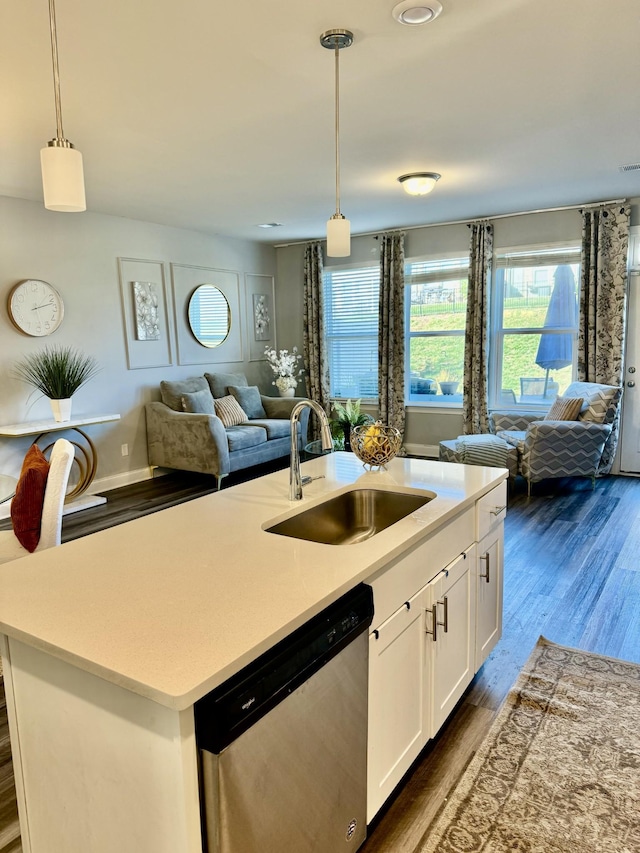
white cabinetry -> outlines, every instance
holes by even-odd
[[[486,659],[502,635],[503,587],[503,523],[499,525],[478,544],[478,560],[476,606],[477,620],[476,631],[475,670],[477,671]]]
[[[372,582],[376,614],[370,636],[368,774],[368,823],[372,819],[458,700],[474,675],[475,576],[474,511],[470,509],[433,536],[430,540],[399,560]],[[387,615],[400,594],[411,588],[419,590],[404,600],[391,615]],[[470,543],[461,553],[460,543]]]
[[[460,699],[475,673],[475,580],[476,550],[475,544],[467,549],[438,575],[428,586],[430,592],[427,619],[428,654],[432,666],[431,719],[430,737],[435,735]]]
[[[430,689],[430,673],[426,659],[424,590],[421,590],[370,634],[369,660],[368,821],[372,818],[400,781],[403,775],[422,749],[429,736],[429,720],[428,705]]]
[[[502,631],[503,591],[503,555],[504,527],[503,520],[506,513],[506,484],[502,484],[478,502],[477,511],[478,533],[477,566],[475,670],[479,669],[501,637]]]
[[[372,581],[375,613],[369,647],[368,823],[372,820],[429,740],[436,735],[472,680],[475,673],[500,637],[502,624],[502,555],[503,519],[506,512],[506,483],[501,483],[469,509],[451,521],[426,542],[380,572]]]

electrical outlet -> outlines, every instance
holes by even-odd
[[[121,445],[121,452],[123,457],[125,457],[129,455],[129,451],[128,444],[127,445],[126,443]]]

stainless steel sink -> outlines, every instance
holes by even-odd
[[[435,497],[434,492],[418,495],[371,489],[356,489],[339,495],[287,519],[266,528],[267,532],[299,539],[333,545],[355,544],[366,540],[420,508]]]

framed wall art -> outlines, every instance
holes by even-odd
[[[120,291],[128,369],[138,369],[170,366],[173,362],[169,317],[165,279],[164,262],[149,260],[126,258],[118,258],[118,267],[120,283]]]
[[[247,335],[249,342],[249,361],[264,360],[264,351],[266,346],[274,347],[276,338],[275,320],[274,281],[273,276],[247,273],[245,277],[245,294]]]
[[[156,282],[142,282],[136,281],[132,283],[134,303],[134,311],[137,341],[151,341],[160,339],[158,304],[158,292]]]

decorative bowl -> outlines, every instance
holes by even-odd
[[[387,463],[396,456],[401,447],[402,439],[400,432],[395,427],[385,426],[378,421],[372,424],[366,424],[352,428],[351,435],[351,446],[352,450],[365,466],[384,468]]]

